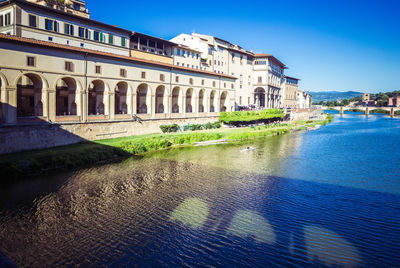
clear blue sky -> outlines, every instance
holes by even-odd
[[[198,33],[210,34],[240,45],[246,49],[273,54],[290,68],[285,73],[301,79],[300,87],[305,90],[314,91],[339,90],[337,91],[358,90],[373,92],[381,91],[400,90],[400,0],[305,0],[229,1],[158,1],[154,0],[134,1],[120,0],[111,2],[103,0],[86,0],[93,19],[143,33],[169,39],[181,33],[190,33],[194,31]]]

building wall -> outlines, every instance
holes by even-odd
[[[293,84],[285,83],[285,97],[283,101],[283,104],[284,108],[297,108],[297,96],[298,86],[297,84]]]
[[[174,48],[173,59],[174,65],[181,66],[194,69],[200,70],[200,66],[201,66],[200,62],[201,58],[200,56],[200,52],[187,49],[180,47],[176,47]]]
[[[131,50],[130,53],[132,57],[134,57],[142,59],[150,60],[169,64],[173,64],[173,58],[171,57],[159,55],[151,53],[149,53],[137,50]]]
[[[186,118],[166,119],[146,120],[141,122],[133,121],[105,122],[74,123],[54,124],[38,124],[30,125],[8,126],[0,127],[0,154],[11,153],[25,150],[29,150],[49,148],[77,143],[83,141],[93,141],[95,140],[156,133],[160,132],[160,125],[177,123],[179,125],[184,125],[190,123],[202,124],[209,122],[213,122],[218,120],[218,116],[205,116],[207,117]]]
[[[66,15],[61,16],[58,14],[40,8],[20,5],[4,6],[0,11],[0,13],[7,13],[11,11],[11,21],[12,25],[5,27],[0,27],[0,33],[2,33],[44,41],[48,41],[60,44],[86,48],[115,54],[129,56],[129,33],[125,30],[113,30],[109,27],[106,27],[92,21],[84,19],[79,19]],[[58,31],[54,31],[46,30],[45,23],[46,19],[58,22]],[[74,35],[65,34],[65,23],[73,25],[74,31]],[[103,34],[104,42],[94,40],[94,30]],[[89,38],[79,36],[79,27],[83,28],[88,30]],[[29,14],[36,16],[36,27],[29,26]],[[113,38],[113,44],[109,43],[110,34]],[[122,37],[125,41],[125,44],[122,43]]]
[[[20,77],[24,75],[35,81],[35,85],[42,84],[40,100],[43,104],[43,114],[39,119],[52,122],[69,121],[79,122],[96,121],[111,121],[123,118],[131,118],[136,115],[143,119],[158,118],[191,117],[196,116],[213,115],[221,110],[221,105],[231,112],[234,108],[234,92],[231,87],[235,80],[231,78],[164,67],[160,65],[150,65],[137,62],[109,57],[105,57],[76,52],[44,47],[34,47],[27,44],[0,41],[0,76],[2,83],[1,101],[6,107],[3,112],[4,121],[9,124],[19,123],[16,116],[18,99],[17,94],[17,84]],[[72,79],[76,85],[75,98],[78,112],[77,116],[56,116],[56,87],[60,80],[67,77]],[[104,115],[88,114],[88,90],[99,83],[104,84],[104,91],[100,100],[104,105]],[[126,102],[128,109],[124,115],[115,115],[115,109],[116,89],[120,82],[127,84]],[[173,100],[172,91],[176,88],[179,93],[176,97],[179,101],[180,110],[176,113],[172,112]],[[139,114],[138,107],[139,101],[147,105],[147,112]],[[27,56],[34,57],[36,62],[35,66],[27,66]],[[156,106],[157,102],[161,102],[166,109],[161,113],[157,113]],[[146,92],[145,99],[138,99],[139,90],[145,88]],[[65,70],[66,62],[71,62],[73,66],[73,71],[69,72]],[[200,91],[203,95],[202,102],[205,111],[199,111],[200,102],[199,98]],[[211,104],[210,95],[214,94],[214,112],[210,111]],[[157,97],[156,93],[161,91],[162,87],[164,92],[161,99]],[[192,106],[191,112],[185,109],[190,102]],[[126,77],[121,76],[121,69],[125,70]],[[96,66],[100,66],[100,73],[96,73]]]

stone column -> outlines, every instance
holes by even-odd
[[[194,108],[193,106],[194,111],[193,111],[197,118],[199,114],[199,100],[198,93],[194,98],[194,106],[193,104]]]
[[[156,94],[152,94],[151,97],[151,117],[153,118],[155,117],[156,109],[155,104],[156,106],[155,102],[156,104],[155,97],[156,99]]]
[[[181,100],[182,104],[182,114],[184,118],[186,115],[186,92],[183,92],[182,97],[182,102]]]
[[[9,124],[16,124],[17,122],[17,87],[15,86],[8,86],[7,88],[6,86],[5,98],[6,102],[5,115],[5,122]]]
[[[52,88],[48,88],[47,91],[47,100],[44,100],[47,101],[48,109],[48,120],[52,122],[55,122],[56,120],[56,89]],[[44,101],[43,103],[44,106]],[[43,115],[45,115],[44,113]]]
[[[137,93],[135,90],[131,96],[132,105],[131,106],[132,115],[136,115],[137,113]]]
[[[114,120],[115,118],[115,94],[116,93],[112,92],[107,93],[109,94],[108,98],[109,104],[109,118],[110,120]]]
[[[88,92],[85,90],[81,90],[80,95],[80,101],[79,106],[80,104],[80,116],[81,122],[86,122],[88,118]]]

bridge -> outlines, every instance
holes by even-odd
[[[375,110],[377,109],[381,110],[385,110],[389,116],[390,115],[392,117],[394,116],[396,111],[400,111],[400,107],[370,107],[358,106],[354,107],[346,106],[337,106],[333,107],[321,107],[325,110],[333,109],[337,110],[342,114],[345,112],[343,111],[353,110],[355,109],[363,111],[365,115],[368,115],[369,114],[371,110]]]

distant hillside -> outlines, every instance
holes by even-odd
[[[311,91],[307,93],[310,93],[312,96],[312,101],[314,102],[327,101],[333,101],[346,99],[350,99],[354,97],[360,97],[362,94],[362,92],[351,91],[343,92],[334,91],[316,92],[311,92]]]

